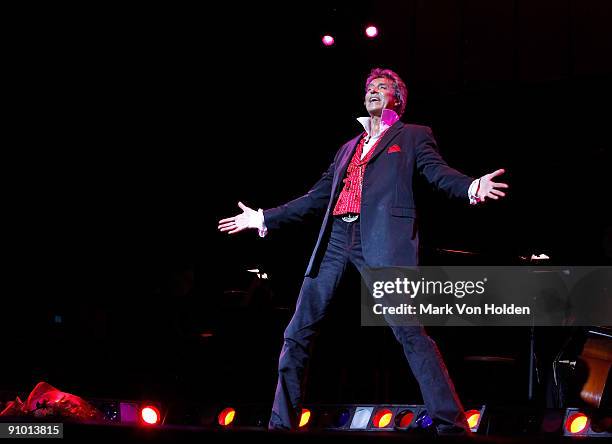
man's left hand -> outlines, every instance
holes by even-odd
[[[480,178],[480,184],[478,189],[477,196],[480,201],[483,201],[487,198],[495,199],[496,201],[500,197],[504,197],[505,193],[499,189],[506,188],[509,186],[505,183],[494,182],[493,179],[498,176],[504,173],[506,171],[503,169],[499,169],[491,173],[485,175]]]

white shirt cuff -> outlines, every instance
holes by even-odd
[[[480,185],[480,177],[479,179],[475,179],[470,185],[468,189],[468,196],[470,204],[474,205],[483,201],[478,196],[478,192]]]
[[[267,227],[265,226],[265,222],[263,212],[264,211],[260,208],[257,212],[256,228],[258,229],[258,233],[261,238],[265,237],[267,233]]]

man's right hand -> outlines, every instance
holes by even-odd
[[[228,234],[234,234],[248,228],[262,230],[264,221],[262,213],[254,210],[246,206],[240,202],[238,202],[238,206],[243,212],[233,217],[220,220],[218,224],[218,229],[222,232],[228,232]]]

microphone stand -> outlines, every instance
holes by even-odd
[[[538,384],[540,381],[537,368],[537,359],[535,349],[535,329],[534,318],[535,314],[532,314],[531,319],[531,323],[529,333],[529,365],[528,369],[529,373],[528,382],[528,401],[534,401],[534,374],[537,378]],[[541,262],[549,259],[548,255],[542,254],[537,256],[533,254],[528,258],[520,256],[520,259],[535,263]]]

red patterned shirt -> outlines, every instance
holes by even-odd
[[[367,135],[367,133],[364,133],[348,166],[346,176],[343,181],[344,185],[333,211],[333,215],[341,215],[349,213],[360,214],[361,200],[364,173],[367,164],[375,150],[378,143],[382,138],[382,133],[376,143],[372,146],[362,160],[363,149]]]

